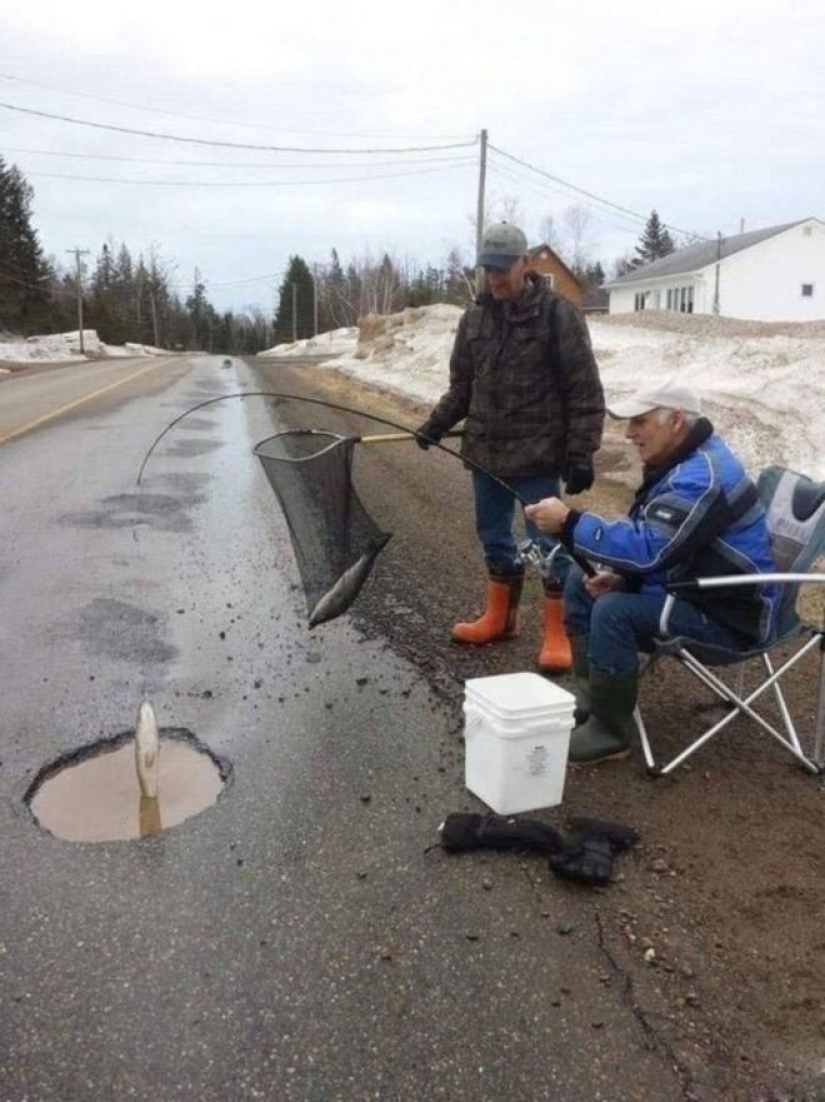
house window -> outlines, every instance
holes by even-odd
[[[801,287],[801,291],[802,297],[813,297],[814,293],[814,283],[803,283]]]
[[[546,273],[544,277],[546,281],[551,289],[555,289],[556,277],[554,273]]]
[[[646,306],[647,292],[640,293],[636,293],[634,300],[634,310],[638,312],[644,310]]]

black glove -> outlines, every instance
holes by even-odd
[[[561,834],[550,825],[534,820],[501,817],[493,814],[485,816],[473,813],[450,813],[440,829],[442,847],[449,852],[458,852],[475,849],[486,848],[501,850],[535,850],[547,855],[561,852],[564,847],[564,840]]]
[[[416,430],[415,437],[416,443],[422,450],[426,450],[430,447],[431,443],[439,443],[444,433],[444,429],[434,423],[429,418]]]
[[[565,484],[565,494],[570,495],[575,495],[592,488],[595,476],[591,457],[586,455],[570,455],[567,460],[562,472],[562,477]]]
[[[604,886],[611,882],[615,856],[626,851],[638,842],[640,836],[634,828],[593,819],[577,818],[569,822],[570,831],[563,850],[550,856],[549,867],[558,877],[583,883]]]

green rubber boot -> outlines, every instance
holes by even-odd
[[[590,714],[591,706],[590,679],[590,667],[588,655],[589,638],[585,636],[572,636],[570,639],[573,665],[572,670],[575,680],[575,693],[576,703],[574,713],[574,722],[576,726],[583,724]]]
[[[623,759],[629,755],[631,739],[634,729],[633,716],[638,694],[638,674],[609,675],[590,669],[590,717],[571,733],[569,761],[576,765],[594,764],[605,761]]]

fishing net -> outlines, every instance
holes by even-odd
[[[297,429],[279,433],[259,443],[254,449],[285,516],[307,603],[310,628],[339,616],[352,604],[371,572],[375,559],[391,537],[377,526],[359,499],[352,482],[354,451],[358,438],[343,437],[328,431]]]

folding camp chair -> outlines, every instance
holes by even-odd
[[[655,776],[668,774],[729,725],[738,715],[745,715],[780,744],[812,774],[823,772],[823,731],[825,727],[825,603],[818,627],[803,623],[796,608],[800,584],[825,585],[825,574],[809,572],[825,549],[825,482],[816,483],[804,476],[776,465],[763,470],[756,487],[766,511],[772,552],[777,569],[775,574],[704,578],[672,584],[660,617],[660,636],[642,673],[647,673],[662,657],[674,657],[728,706],[728,713],[664,766],[655,760],[639,707],[634,715],[648,769]],[[687,590],[761,584],[771,581],[780,586],[776,640],[769,645],[738,651],[707,645],[686,637],[669,637],[668,622],[676,597]],[[812,757],[805,756],[779,680],[810,651],[819,648],[819,664],[816,709]],[[769,687],[774,694],[783,732],[751,706]],[[752,660],[761,660],[763,678],[755,690],[744,696],[744,664]],[[808,639],[775,669],[770,653],[801,636]],[[736,691],[708,667],[738,667],[739,675]]]

